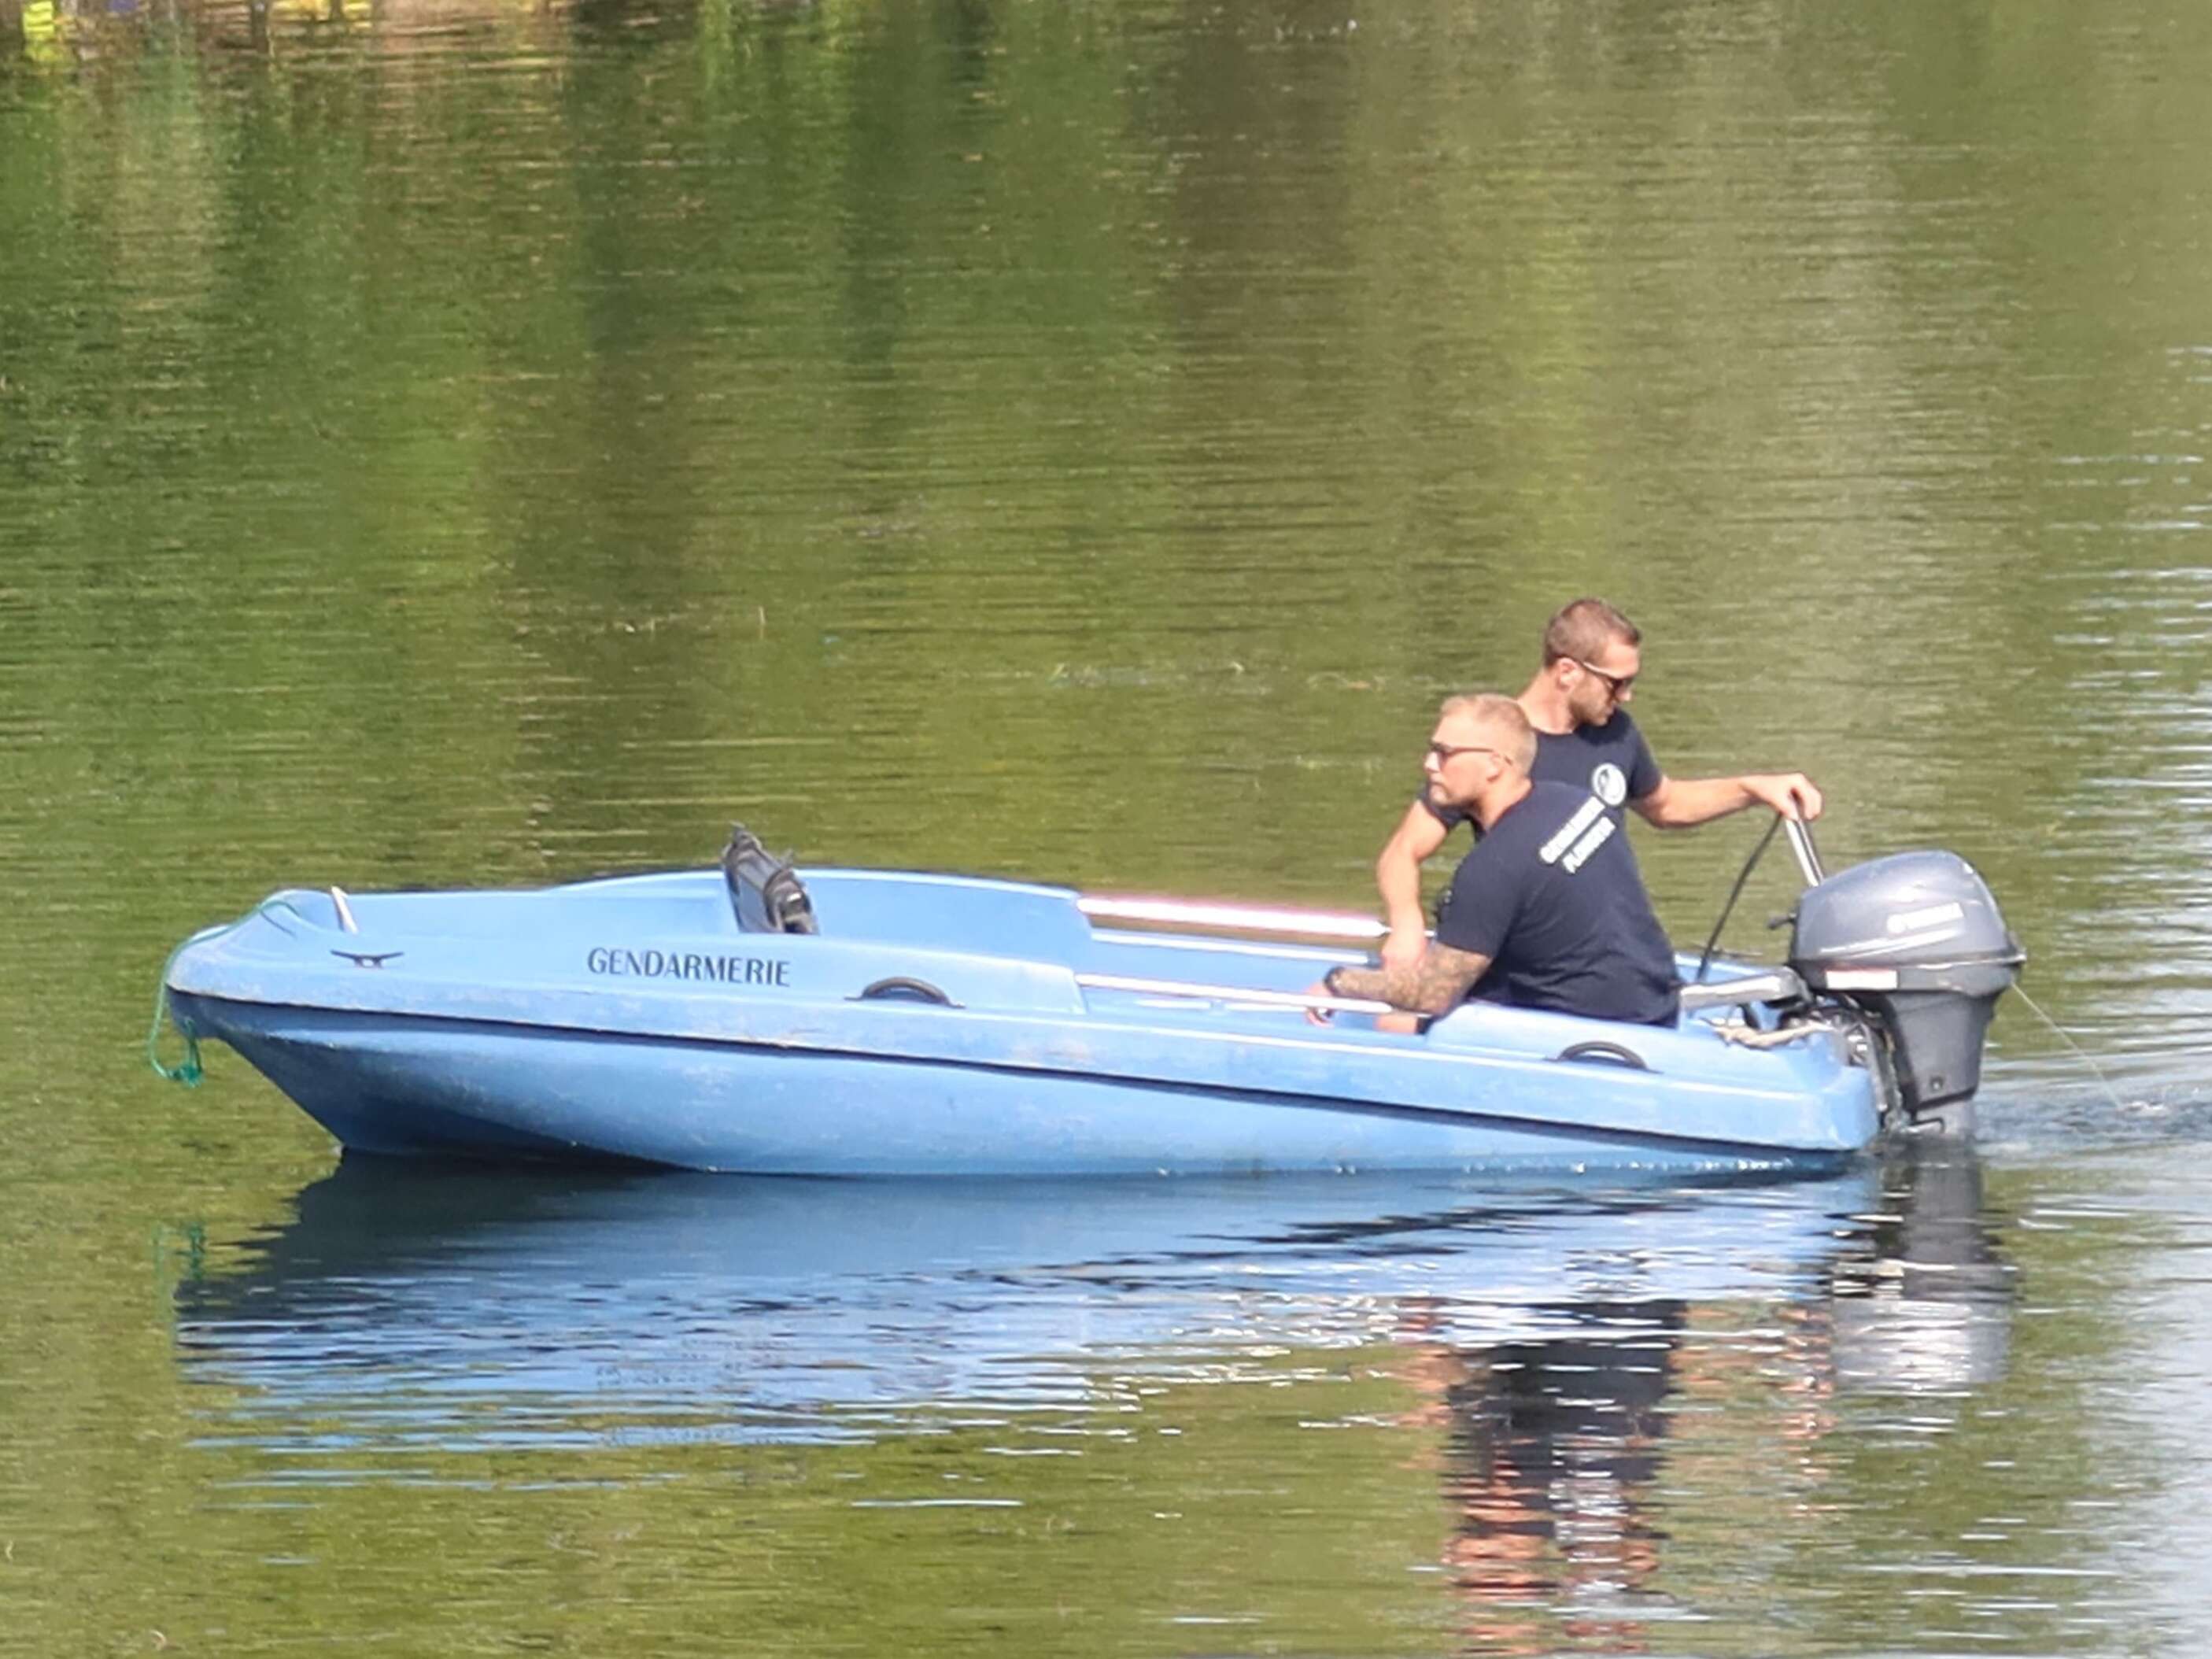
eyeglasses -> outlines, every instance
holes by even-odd
[[[1427,754],[1435,758],[1441,767],[1462,754],[1484,753],[1502,757],[1502,753],[1492,747],[1482,745],[1455,745],[1432,740],[1427,746]]]
[[[1580,668],[1605,684],[1611,696],[1616,701],[1632,690],[1640,671],[1626,675],[1615,675],[1596,668],[1587,662],[1578,659],[1570,659]]]

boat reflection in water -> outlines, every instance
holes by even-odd
[[[1079,1182],[837,1182],[659,1175],[485,1175],[353,1160],[300,1194],[295,1220],[206,1258],[178,1291],[177,1343],[226,1486],[313,1490],[320,1504],[357,1486],[617,1485],[708,1492],[734,1469],[762,1537],[817,1528],[815,1510],[952,1502],[915,1494],[909,1437],[930,1436],[929,1480],[975,1502],[1076,1514],[1111,1537],[1115,1500],[1146,1516],[1199,1515],[1187,1544],[1232,1581],[1250,1550],[1284,1543],[1330,1561],[1375,1525],[1399,1528],[1375,1605],[1431,1585],[1471,1651],[1536,1653],[1594,1641],[1641,1650],[1680,1597],[1729,1599],[1728,1575],[1779,1548],[1839,1548],[1826,1528],[1856,1506],[1844,1468],[1854,1420],[1896,1415],[1876,1395],[1971,1390],[2002,1370],[2010,1286],[1982,1231],[1978,1170],[1955,1150],[1809,1181],[1532,1186],[1433,1176]],[[1083,1568],[1107,1578],[1149,1558],[1124,1534]],[[821,1477],[754,1480],[760,1450]],[[1088,1578],[1053,1582],[1050,1596],[1082,1598]]]
[[[1872,1224],[1869,1247],[1839,1260],[1835,1275],[1833,1352],[1837,1386],[1844,1392],[1942,1395],[1990,1384],[2004,1376],[2010,1348],[2011,1270],[1996,1252],[1984,1221],[1981,1165],[1962,1147],[1928,1146],[1917,1156],[1893,1159],[1882,1214]]]
[[[1674,1348],[1694,1310],[1741,1304],[1837,1310],[1824,1370],[1842,1387],[1895,1373],[1918,1387],[1947,1363],[1971,1376],[2002,1362],[2002,1319],[1957,1318],[1952,1296],[1985,1282],[1971,1273],[1918,1274],[1912,1252],[1975,1253],[1972,1186],[1912,1171],[1886,1200],[1878,1165],[1811,1182],[1538,1187],[1438,1176],[1078,1182],[825,1182],[663,1175],[483,1175],[353,1159],[300,1194],[296,1215],[180,1286],[176,1333],[189,1375],[237,1386],[231,1434],[297,1450],[323,1437],[459,1449],[489,1445],[863,1438],[949,1406],[1079,1404],[1128,1376],[1209,1376],[1251,1354],[1393,1344],[1417,1375],[1437,1355],[1457,1378],[1441,1386],[1460,1439],[1500,1445],[1571,1376],[1577,1400],[1609,1389],[1625,1443],[1664,1432],[1649,1409],[1676,1386]],[[1920,1214],[1929,1197],[1966,1206],[1955,1220]]]

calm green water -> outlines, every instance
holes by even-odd
[[[1395,5],[1066,3],[77,5],[0,0],[0,1653],[193,1652],[2197,1653],[2212,1641],[2193,1578],[2212,1480],[2201,1249],[2212,1233],[2212,541],[2211,10],[2187,2]],[[1796,1188],[1577,1194],[1393,1186],[953,1194],[690,1182],[477,1182],[342,1170],[324,1136],[226,1054],[196,1094],[157,1084],[137,1047],[166,951],[280,884],[499,884],[706,860],[735,817],[811,860],[982,869],[1095,886],[1358,906],[1441,694],[1523,679],[1544,616],[1579,591],[1612,597],[1648,634],[1637,711],[1671,772],[1802,766],[1830,793],[1829,862],[1932,843],[1975,860],[2033,954],[2028,987],[2110,1076],[2108,1096],[2016,1002],[2004,1012],[1978,1152]],[[1760,829],[1747,819],[1638,845],[1663,919],[1698,939]],[[1729,939],[1757,951],[1790,884],[1781,859],[1756,877]]]

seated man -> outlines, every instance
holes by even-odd
[[[1483,693],[1444,702],[1424,763],[1431,802],[1474,818],[1483,836],[1458,866],[1436,936],[1414,961],[1370,968],[1336,967],[1315,989],[1330,995],[1376,1000],[1427,1017],[1447,1013],[1469,994],[1512,1006],[1619,1021],[1673,1026],[1679,1012],[1678,980],[1671,946],[1656,919],[1620,822],[1587,787],[1529,778],[1537,739],[1527,716],[1513,698]]]

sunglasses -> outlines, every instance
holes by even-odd
[[[1482,753],[1502,757],[1501,752],[1486,745],[1455,745],[1438,741],[1432,741],[1427,745],[1426,753],[1435,758],[1440,765],[1449,764],[1451,760],[1462,755],[1474,753]]]
[[[1587,662],[1578,659],[1569,659],[1583,671],[1605,684],[1611,696],[1616,700],[1632,690],[1640,672],[1626,675],[1615,675],[1596,668]]]

